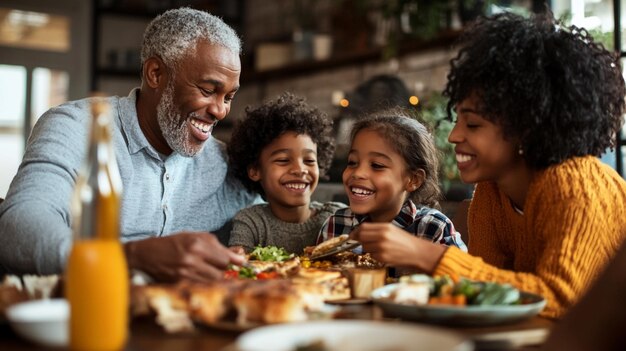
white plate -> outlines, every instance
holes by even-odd
[[[468,351],[473,350],[473,344],[456,333],[427,326],[412,324],[403,324],[396,322],[386,322],[351,320],[337,320],[333,321],[318,321],[277,325],[258,328],[243,334],[237,339],[236,346],[237,351],[294,351],[297,347],[307,345],[320,340],[328,351],[376,351],[383,350],[406,351],[432,350],[449,351]]]
[[[381,307],[386,315],[403,319],[450,325],[479,326],[493,325],[511,323],[530,318],[536,315],[545,307],[546,301],[541,296],[524,292],[520,293],[522,299],[525,303],[518,305],[469,306],[431,305],[419,305],[398,304],[389,299],[390,294],[399,284],[390,284],[373,291],[371,296],[375,304]]]

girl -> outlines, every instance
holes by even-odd
[[[304,100],[286,92],[274,101],[270,101],[256,109],[246,109],[246,115],[235,128],[228,149],[230,168],[235,175],[249,190],[260,193],[268,203],[250,207],[240,211],[233,219],[233,227],[228,246],[235,247],[235,251],[244,250],[249,253],[256,245],[266,246],[270,245],[283,247],[287,252],[301,254],[304,248],[314,244],[320,227],[335,210],[346,206],[339,203],[331,202],[327,203],[311,202],[311,196],[318,184],[319,178],[324,175],[330,166],[334,149],[334,143],[332,133],[332,120],[316,108],[308,106]]]
[[[562,26],[547,15],[537,15],[528,19],[512,14],[502,14],[480,20],[466,35],[457,58],[452,60],[445,95],[450,98],[448,112],[455,108],[458,119],[448,138],[455,146],[458,167],[463,181],[477,184],[468,214],[469,254],[452,247],[435,246],[423,241],[415,243],[411,267],[433,274],[454,274],[476,280],[486,280],[509,283],[522,290],[540,294],[548,300],[542,316],[559,317],[580,298],[613,256],[626,235],[626,182],[613,170],[596,157],[613,145],[623,122],[625,88],[618,59],[594,41],[584,29]],[[390,256],[396,239],[370,232],[357,234],[366,250],[377,244],[379,257]]]
[[[352,237],[360,241],[365,249],[381,262],[392,263],[397,266],[407,266],[415,253],[406,250],[415,246],[414,242],[427,240],[440,244],[456,246],[466,252],[466,247],[451,221],[441,212],[432,208],[437,206],[440,193],[437,174],[438,170],[437,152],[432,137],[424,126],[400,110],[392,110],[377,114],[357,122],[352,129],[351,142],[347,166],[343,173],[343,182],[351,207],[339,210],[327,220],[318,237],[318,243],[339,235],[352,233]],[[377,233],[370,239],[368,233]]]

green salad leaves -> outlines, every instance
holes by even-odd
[[[287,252],[284,248],[280,248],[275,246],[268,246],[264,247],[258,246],[250,253],[250,259],[255,259],[260,261],[283,262],[295,256]]]

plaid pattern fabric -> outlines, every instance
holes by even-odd
[[[418,209],[411,200],[407,200],[403,205],[401,210],[391,223],[416,236],[431,240],[432,242],[450,246],[455,246],[467,253],[467,248],[460,235],[455,229],[451,220],[439,211],[425,206]],[[355,214],[348,208],[338,210],[326,220],[318,236],[317,244],[339,235],[348,234],[359,225],[370,220],[369,215],[359,215]]]

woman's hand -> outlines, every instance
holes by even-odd
[[[362,223],[350,234],[351,238],[357,240],[362,244],[364,251],[370,253],[373,258],[379,261],[393,266],[414,268],[426,273],[432,273],[435,269],[439,261],[445,252],[446,246],[434,244],[414,236],[408,233],[402,229],[390,223]]]

